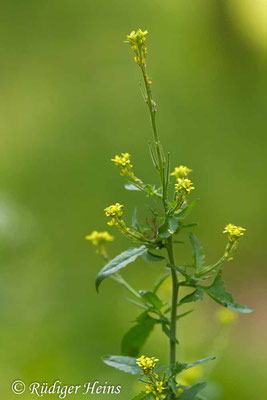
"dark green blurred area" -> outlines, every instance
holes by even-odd
[[[162,143],[172,154],[173,165],[185,164],[193,169],[192,179],[197,189],[192,196],[201,200],[191,219],[200,223],[196,230],[206,250],[208,262],[212,262],[221,255],[225,241],[222,231],[224,226],[230,222],[246,227],[247,231],[234,261],[225,265],[225,277],[237,300],[254,308],[253,314],[240,317],[232,332],[229,345],[213,372],[212,379],[223,386],[222,400],[266,399],[266,269],[266,177],[267,35],[258,14],[267,15],[267,4],[260,11],[254,1],[175,0],[130,2],[115,0],[15,1],[1,2],[0,20],[1,66],[0,83],[1,145],[0,230],[1,266],[0,271],[1,355],[0,366],[0,398],[18,398],[11,393],[10,386],[15,379],[23,379],[28,384],[34,381],[53,383],[57,379],[70,384],[96,380],[123,385],[122,394],[114,397],[127,400],[137,391],[136,379],[105,366],[99,358],[104,354],[119,354],[121,336],[129,327],[138,310],[125,301],[126,293],[111,281],[104,282],[99,295],[95,292],[94,277],[103,264],[83,236],[95,229],[107,229],[103,208],[118,201],[125,205],[125,214],[129,220],[136,202],[142,217],[147,211],[142,194],[123,190],[123,180],[109,161],[113,155],[124,151],[131,152],[136,174],[146,182],[158,182],[148,155],[147,140],[151,137],[148,114],[139,92],[138,83],[140,76],[129,47],[123,43],[124,37],[131,30],[139,27],[148,29],[148,64],[153,83],[152,89],[158,105],[158,122]],[[210,344],[219,329],[214,318],[215,307],[208,301],[196,306],[196,311],[181,322],[180,334],[183,362],[209,355]],[[162,272],[162,264],[151,265],[140,262],[128,267],[124,275],[137,289],[149,289]],[[168,341],[157,331],[143,352],[167,362]],[[127,248],[128,242],[115,232],[116,240],[109,248],[112,256]],[[177,248],[178,263],[191,259],[190,250],[188,244]],[[101,400],[111,396],[93,396]]]

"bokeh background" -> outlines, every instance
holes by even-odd
[[[1,61],[0,88],[1,137],[0,234],[1,261],[0,270],[0,309],[1,327],[0,398],[16,398],[9,387],[14,379],[22,379],[28,384],[34,381],[53,383],[57,379],[69,384],[96,380],[123,385],[121,394],[113,397],[127,400],[137,391],[136,379],[102,364],[100,355],[120,353],[120,337],[129,328],[137,313],[134,306],[125,301],[126,293],[111,280],[104,282],[99,295],[95,292],[94,277],[103,264],[84,237],[94,229],[107,229],[103,208],[117,201],[125,204],[125,214],[129,220],[136,202],[141,217],[148,211],[141,193],[124,191],[123,180],[108,160],[115,154],[125,150],[131,153],[137,175],[147,182],[158,182],[148,156],[147,141],[151,136],[148,114],[137,87],[140,76],[129,47],[123,43],[125,33],[139,27],[149,30],[149,69],[153,82],[153,92],[158,104],[158,121],[162,143],[172,153],[173,165],[182,163],[191,166],[196,189],[192,197],[201,199],[190,219],[199,223],[196,231],[206,250],[208,263],[216,260],[222,253],[225,242],[222,230],[228,221],[246,227],[247,231],[235,260],[224,267],[224,275],[237,300],[254,308],[254,314],[241,316],[232,328],[221,357],[209,376],[216,390],[210,399],[243,400],[267,398],[266,375],[267,366],[266,331],[266,190],[267,24],[267,2],[251,0],[137,0],[133,2],[118,0],[38,0],[1,1],[0,24]],[[211,354],[214,339],[222,330],[214,315],[219,308],[207,300],[195,306],[195,311],[180,323],[180,361],[189,361]],[[162,272],[163,264],[145,264],[140,261],[128,268],[124,275],[138,289],[149,289]],[[166,361],[167,341],[157,329],[144,352]],[[130,245],[115,232],[116,241],[108,248],[112,257]],[[177,259],[182,262],[192,257],[188,243],[177,248]],[[167,296],[169,288],[167,282],[161,294]],[[97,395],[100,400],[109,396]]]

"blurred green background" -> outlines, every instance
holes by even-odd
[[[153,92],[158,104],[158,121],[162,143],[166,150],[172,150],[173,165],[185,164],[193,169],[192,179],[197,187],[192,196],[202,199],[190,219],[199,223],[196,231],[206,250],[208,262],[216,260],[222,253],[225,242],[222,230],[228,221],[246,227],[247,231],[235,260],[224,267],[227,287],[234,292],[236,300],[255,308],[254,314],[240,316],[231,333],[229,343],[212,373],[211,380],[224,387],[220,399],[227,400],[267,399],[266,376],[266,252],[266,187],[267,27],[267,3],[250,0],[149,0],[129,2],[120,0],[52,0],[0,1],[1,56],[0,93],[1,132],[0,239],[1,254],[0,277],[1,355],[0,366],[0,398],[18,398],[11,393],[10,384],[16,379],[23,379],[28,384],[34,381],[53,383],[57,379],[69,384],[97,380],[122,385],[122,393],[115,398],[128,400],[137,390],[136,379],[102,364],[100,355],[120,353],[120,340],[137,314],[135,307],[125,301],[126,292],[110,280],[104,282],[99,295],[94,290],[94,277],[103,264],[84,237],[94,229],[107,229],[103,208],[117,201],[125,204],[125,214],[129,219],[136,201],[142,216],[146,211],[142,194],[123,190],[123,180],[108,160],[121,151],[131,152],[136,173],[146,182],[158,182],[148,157],[147,140],[151,137],[148,114],[139,92],[138,83],[140,76],[129,47],[123,43],[125,34],[139,27],[149,30],[148,44],[149,48],[148,64],[153,83]],[[180,361],[190,361],[210,354],[213,338],[220,330],[213,313],[219,308],[207,301],[197,305],[195,312],[182,321],[180,329],[181,349],[179,355]],[[145,264],[141,261],[128,268],[124,275],[137,289],[149,289],[162,272],[162,264]],[[165,363],[168,344],[158,329],[144,350],[145,354],[158,356]],[[115,232],[116,240],[109,248],[112,257],[127,248],[128,242]],[[177,258],[181,263],[192,256],[188,244],[177,249]],[[97,395],[100,400],[111,396]]]

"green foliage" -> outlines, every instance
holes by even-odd
[[[198,383],[188,388],[185,388],[183,392],[179,397],[179,400],[192,400],[196,399],[196,394],[197,396],[198,392],[205,388],[206,384],[205,382],[201,382],[203,383]]]
[[[140,375],[141,373],[141,369],[136,363],[136,358],[129,357],[123,356],[106,356],[102,357],[103,362],[108,365],[124,372],[129,373],[135,375]]]
[[[96,281],[97,290],[104,279],[110,276],[127,289],[135,299],[129,299],[134,305],[144,310],[122,339],[121,350],[125,356],[107,356],[102,359],[106,364],[122,371],[141,376],[150,393],[140,392],[133,400],[149,399],[151,398],[171,400],[179,397],[179,400],[204,399],[199,393],[207,383],[198,383],[192,386],[182,386],[176,383],[176,376],[185,370],[215,359],[211,357],[189,363],[176,362],[176,347],[178,343],[176,328],[177,321],[191,313],[193,310],[177,313],[177,308],[185,304],[196,302],[203,299],[205,293],[216,302],[229,309],[243,313],[251,312],[251,308],[236,303],[231,295],[225,288],[221,269],[216,275],[216,269],[231,258],[236,250],[240,238],[244,235],[245,229],[228,223],[224,231],[229,237],[222,257],[213,264],[206,266],[203,247],[194,232],[189,234],[189,239],[193,249],[194,263],[176,266],[173,243],[184,243],[173,239],[175,235],[179,235],[182,230],[194,227],[196,224],[184,223],[199,200],[188,203],[188,196],[195,188],[188,175],[192,170],[182,164],[171,172],[170,154],[165,154],[159,139],[155,116],[158,109],[151,93],[151,83],[146,67],[146,58],[147,50],[145,46],[147,31],[140,30],[129,33],[126,41],[131,47],[134,53],[134,60],[141,69],[144,85],[142,92],[149,111],[152,127],[153,143],[149,143],[150,154],[160,180],[160,186],[143,183],[134,173],[129,153],[122,153],[111,160],[127,180],[126,190],[144,192],[147,198],[153,197],[154,206],[150,208],[151,216],[146,218],[145,227],[137,219],[137,209],[133,211],[131,229],[123,219],[123,204],[117,203],[105,208],[106,215],[111,218],[107,224],[115,227],[133,243],[140,243],[141,247],[131,247],[107,263],[97,276]],[[167,272],[155,283],[152,290],[136,290],[117,273],[141,256],[147,262],[166,261]],[[163,332],[167,337],[170,345],[169,366],[156,368],[157,359],[143,356],[136,359],[156,324],[160,324]],[[169,303],[164,303],[157,294],[161,286],[170,275],[172,282],[172,295]],[[107,259],[105,249],[106,231],[97,235],[102,256]],[[191,288],[191,292],[178,300],[179,287]],[[170,183],[174,176],[176,184]],[[163,250],[163,255],[155,253]],[[92,240],[96,235],[88,237]]]
[[[130,328],[130,329],[124,336],[122,340],[121,347],[122,354],[133,357],[135,357],[139,355],[141,349],[145,343],[149,336],[153,330],[154,326],[158,321],[150,316],[147,312],[143,312],[137,320],[137,324]]]
[[[210,361],[215,360],[215,357],[210,357],[203,359],[190,363],[185,363],[177,362],[173,368],[172,369],[172,375],[170,376],[174,376],[179,374],[183,371],[185,370]]]
[[[144,254],[147,250],[145,246],[142,246],[138,248],[130,248],[119,255],[109,262],[105,266],[98,274],[96,280],[96,287],[98,291],[98,289],[100,284],[104,279],[113,274],[117,272],[121,269],[125,267],[129,264],[133,262],[140,256]]]
[[[203,268],[205,261],[205,257],[203,249],[199,241],[195,235],[191,233],[189,236],[190,240],[194,250],[194,265],[193,265],[197,273]]]
[[[206,290],[206,293],[214,300],[221,305],[239,313],[249,313],[253,311],[252,309],[246,306],[239,304],[235,302],[233,297],[230,293],[225,290],[224,282],[222,278],[222,270],[218,271],[218,272],[214,281]]]

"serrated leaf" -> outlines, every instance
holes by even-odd
[[[196,205],[198,203],[198,199],[195,200],[188,205],[181,211],[177,213],[175,213],[176,218],[179,220],[181,220],[188,216],[192,210]]]
[[[207,294],[214,300],[221,305],[229,309],[242,313],[249,313],[253,311],[251,308],[237,303],[235,302],[233,297],[230,293],[225,290],[225,287],[224,282],[222,278],[222,270],[219,270],[215,278],[213,283],[206,290]]]
[[[149,316],[147,313],[143,313],[137,320],[137,324],[128,330],[128,331],[124,336],[122,340],[121,348],[123,354],[129,356],[134,357],[138,356],[141,349],[145,343],[152,331],[157,321]]]
[[[205,255],[202,247],[198,239],[195,235],[191,233],[189,236],[190,240],[194,250],[194,266],[196,270],[196,272],[199,272],[202,268],[204,266],[205,260]]]
[[[102,357],[103,362],[108,365],[124,372],[133,374],[134,375],[140,375],[141,373],[141,369],[136,363],[136,358],[129,357],[123,356],[106,356]]]
[[[189,363],[185,363],[177,362],[172,370],[172,376],[177,375],[183,371],[185,370],[196,366],[207,362],[215,359],[215,357],[210,357],[203,359],[195,361],[196,362]]]
[[[174,335],[173,333],[165,323],[162,323],[162,330],[168,337],[172,342],[177,344],[179,343],[177,339]]]
[[[96,278],[96,289],[98,290],[100,283],[106,278],[112,274],[113,274],[126,266],[130,263],[134,262],[137,258],[146,252],[147,250],[146,246],[142,246],[138,248],[130,248],[122,253],[106,264],[98,274]]]
[[[152,253],[148,250],[148,251],[144,253],[142,257],[143,257],[146,262],[156,262],[161,261],[165,259],[165,257]]]
[[[196,302],[198,300],[202,300],[203,296],[203,288],[202,288],[199,286],[197,286],[195,290],[191,293],[187,295],[180,300],[179,304],[189,303],[192,302]]]
[[[194,400],[199,391],[203,389],[206,385],[206,383],[204,382],[200,383],[198,383],[188,388],[185,388],[184,390],[179,397],[179,400]]]
[[[163,304],[162,302],[157,295],[153,292],[145,290],[140,290],[139,292],[143,299],[152,306],[152,307],[158,309],[156,310],[160,310],[162,308]]]
[[[178,226],[178,222],[176,218],[172,216],[173,217],[167,217],[163,224],[159,227],[158,232],[158,237],[162,239],[165,239],[176,233]]]

